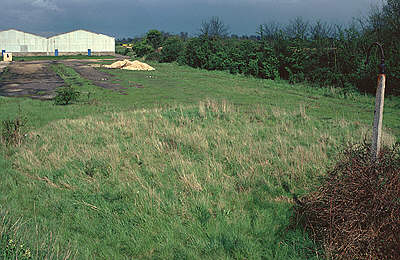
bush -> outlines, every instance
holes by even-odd
[[[277,58],[275,57],[273,49],[265,42],[261,42],[250,40],[231,40],[216,38],[201,37],[190,39],[187,43],[184,52],[179,58],[180,62],[182,60],[189,66],[201,68],[209,70],[227,70],[234,74],[238,73],[266,79],[274,79],[279,78],[279,71],[278,73],[279,62]]]
[[[80,97],[80,92],[76,90],[76,89],[69,85],[67,85],[57,89],[56,92],[57,93],[54,99],[55,104],[60,105],[68,105],[69,103],[78,101],[79,95]]]
[[[136,53],[137,57],[142,57],[149,54],[153,52],[154,50],[152,46],[148,44],[146,40],[143,40],[134,44],[132,50]]]
[[[212,41],[206,37],[201,37],[199,38],[193,38],[189,40],[188,41],[185,47],[183,55],[183,59],[187,65],[188,65],[195,68],[199,68],[208,69],[208,60],[209,58],[212,54]]]
[[[165,42],[161,51],[161,57],[160,61],[163,62],[172,62],[177,61],[180,56],[183,55],[184,49],[184,44],[180,37],[169,37]]]
[[[7,145],[20,145],[22,142],[26,134],[26,126],[28,121],[26,117],[22,116],[19,116],[14,119],[3,120],[2,122],[1,131],[1,141]]]
[[[123,55],[127,55],[130,50],[131,49],[126,48],[122,46],[116,46],[115,51],[117,54]]]
[[[161,32],[157,30],[150,30],[146,35],[146,41],[153,49],[157,49],[158,47],[162,46],[163,38],[163,37]]]
[[[136,58],[137,56],[134,51],[131,50],[133,49],[128,49],[128,53],[127,51],[126,56],[128,56],[132,58]]]
[[[161,54],[157,52],[153,52],[151,53],[147,55],[146,54],[145,60],[148,61],[155,61],[159,62],[161,59]]]
[[[384,148],[376,162],[371,162],[370,149],[369,145],[364,144],[346,150],[342,159],[332,171],[330,171],[322,187],[317,191],[301,199],[300,206],[296,207],[296,220],[309,230],[314,239],[323,245],[328,258],[339,259],[400,259],[400,146],[398,145],[391,149]]]

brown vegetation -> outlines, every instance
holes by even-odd
[[[304,225],[311,233],[314,239],[322,243],[328,258],[339,259],[400,259],[400,152],[400,147],[396,146],[391,149],[385,148],[376,162],[371,162],[369,146],[365,144],[360,146],[351,148],[345,151],[343,158],[329,174],[324,185],[317,191],[303,198],[296,210],[296,220]]]

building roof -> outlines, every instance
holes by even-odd
[[[20,30],[14,29],[6,29],[8,30],[4,30],[0,31],[0,33],[2,32],[11,31],[15,31],[23,33],[32,35],[34,36],[43,38],[48,39],[62,35],[71,33],[79,31],[83,31],[89,33],[95,34],[112,38],[114,39],[115,38],[104,34],[97,33],[82,29],[75,30],[63,33],[57,34],[47,37],[42,36],[37,34],[25,32]]]
[[[14,31],[22,33],[29,34],[34,36],[39,37],[46,39],[46,37],[36,34],[32,33],[25,32],[20,30],[14,29],[6,29],[8,30],[4,30],[0,31],[0,33],[3,32],[10,31]]]
[[[108,37],[113,38],[115,38],[104,34],[92,32],[87,30],[82,29],[78,29],[76,30],[75,30],[63,33],[57,34],[49,37],[47,38],[51,38],[59,36],[66,34],[67,34],[79,31],[83,31],[88,33],[95,34]]]

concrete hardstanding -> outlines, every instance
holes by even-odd
[[[58,55],[73,55],[80,54],[87,55],[89,50],[90,50],[91,55],[115,55],[115,39],[112,37],[83,30],[79,30],[54,36],[47,38],[15,30],[0,31],[0,49],[8,52],[12,52],[14,56],[36,56],[47,55],[51,56],[55,55],[57,49]]]

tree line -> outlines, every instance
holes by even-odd
[[[173,35],[155,30],[149,31],[145,37],[136,40],[131,52],[132,55],[162,62],[175,62],[197,68],[212,70],[224,70],[234,74],[238,73],[266,79],[282,79],[287,80],[292,84],[305,82],[312,85],[322,87],[334,87],[341,88],[345,93],[356,91],[374,93],[376,88],[377,65],[381,62],[378,52],[374,49],[369,64],[365,66],[366,52],[372,43],[379,42],[384,46],[388,79],[387,84],[387,93],[396,95],[400,94],[399,88],[400,78],[400,64],[398,60],[400,52],[400,0],[388,0],[379,7],[373,8],[368,16],[355,19],[349,24],[345,26],[325,23],[320,21],[310,22],[299,17],[291,21],[286,25],[273,22],[260,25],[257,29],[257,35],[240,37],[236,35],[229,35],[228,27],[217,17],[213,17],[209,20],[202,23],[199,34],[193,38],[184,33]]]

